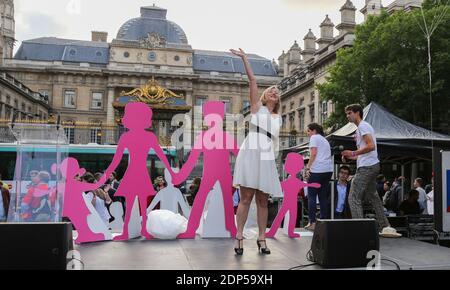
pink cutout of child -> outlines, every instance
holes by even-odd
[[[207,196],[213,188],[216,182],[219,181],[221,188],[224,202],[225,226],[233,239],[236,235],[237,231],[234,216],[232,180],[231,169],[229,164],[230,152],[237,156],[239,148],[234,138],[223,130],[223,123],[225,107],[224,102],[214,101],[203,104],[203,110],[205,122],[208,125],[209,129],[198,136],[188,159],[182,169],[174,176],[173,183],[176,185],[186,179],[194,167],[201,153],[203,153],[203,177],[191,211],[186,232],[179,235],[177,238],[182,239],[194,239],[202,216]]]
[[[304,167],[304,159],[300,154],[294,153],[288,153],[285,164],[285,169],[289,176],[288,178],[281,183],[282,188],[284,193],[284,197],[282,205],[274,221],[273,221],[271,229],[266,234],[266,238],[273,238],[280,226],[282,221],[289,210],[289,217],[288,234],[290,238],[297,238],[301,235],[294,233],[297,214],[297,197],[300,190],[306,187],[310,187],[319,188],[321,184],[315,183],[308,184],[297,178],[296,176]]]
[[[156,195],[149,174],[147,167],[147,160],[149,152],[152,148],[173,177],[171,167],[159,144],[157,137],[154,133],[144,130],[152,126],[152,119],[153,113],[151,109],[147,104],[139,102],[134,102],[126,105],[123,120],[123,125],[130,130],[120,137],[116,152],[112,161],[105,173],[108,177],[112,171],[114,171],[121,161],[125,150],[128,149],[129,155],[129,163],[123,178],[114,196],[124,196],[126,200],[126,209],[123,233],[113,239],[117,241],[129,240],[129,232],[128,228],[135,199],[137,196],[140,207],[140,212],[142,219],[142,224],[141,235],[148,239],[154,238],[148,232],[146,228],[147,220],[147,197]]]
[[[77,244],[91,242],[102,241],[105,239],[103,234],[95,233],[90,230],[87,220],[87,218],[91,213],[86,205],[83,195],[85,192],[97,189],[106,182],[106,175],[103,175],[101,179],[95,184],[79,181],[75,179],[76,175],[81,176],[87,172],[84,168],[80,168],[77,160],[73,158],[65,158],[61,164],[61,175],[66,179],[65,186],[64,199],[62,215],[64,217],[68,217],[75,227],[78,233],[78,237],[75,241]]]

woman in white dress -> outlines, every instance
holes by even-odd
[[[238,50],[231,50],[232,53],[242,58],[248,78],[250,90],[251,120],[248,135],[241,146],[240,151],[236,159],[233,182],[234,186],[240,188],[240,200],[236,215],[237,221],[237,230],[235,250],[237,255],[243,255],[243,234],[244,228],[248,215],[250,206],[254,196],[256,196],[257,214],[257,218],[259,233],[257,243],[259,251],[264,254],[271,254],[265,239],[265,235],[268,219],[268,200],[269,196],[282,196],[282,191],[276,164],[275,159],[275,147],[277,143],[277,138],[281,125],[281,119],[278,113],[280,105],[280,99],[279,92],[276,86],[272,86],[265,90],[261,97],[258,94],[258,89],[256,80],[246,54],[242,49]]]

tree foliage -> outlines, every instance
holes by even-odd
[[[325,122],[325,126],[334,128],[346,124],[344,109],[346,105],[353,103],[359,103],[364,106],[374,101],[385,107],[397,116],[415,124],[428,128],[430,124],[430,107],[428,69],[427,41],[418,24],[422,16],[420,9],[410,12],[399,12],[389,15],[385,12],[378,16],[370,16],[366,22],[356,27],[356,38],[352,47],[339,50],[335,64],[330,70],[330,74],[326,83],[317,86],[322,99],[334,101],[336,110]],[[431,43],[433,64],[432,69],[433,79],[432,86],[433,118],[434,126],[445,132],[448,128],[448,121],[450,105],[450,16],[448,12],[431,38]],[[437,9],[443,9],[443,4],[439,5],[433,0],[427,0],[424,4],[424,14],[427,20],[431,22],[436,13]]]

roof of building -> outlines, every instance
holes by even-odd
[[[53,61],[82,62],[98,64],[107,64],[109,61],[109,44],[102,42],[76,40],[51,37],[43,37],[30,40],[23,41],[14,58],[24,60]]]
[[[347,0],[341,8],[340,11],[341,9],[341,11],[345,9],[348,10],[356,10],[356,8],[353,3],[349,0]]]
[[[321,23],[320,27],[325,26],[334,26],[334,24],[329,17],[329,15],[327,14],[323,22]]]
[[[228,52],[211,51],[201,50],[194,50],[193,66],[195,71],[210,71],[230,73],[240,73],[245,74],[244,64],[240,58]],[[277,73],[273,64],[270,60],[254,54],[248,54],[249,60],[255,75],[266,76],[277,76]]]
[[[145,7],[141,7],[141,17],[131,19],[122,25],[118,32],[117,37],[118,40],[138,41],[147,37],[151,33],[156,33],[165,39],[166,42],[172,44],[177,44],[186,45],[188,42],[186,35],[182,28],[174,22],[167,20],[166,16],[167,14],[167,10],[156,6],[149,6]]]
[[[42,37],[23,41],[14,58],[22,60],[49,61],[56,61],[86,63],[105,65],[109,64],[110,47],[109,43],[103,42],[66,39],[51,37]],[[166,19],[167,10],[156,6],[148,6],[146,7],[141,7],[141,17],[132,19],[126,22],[120,29],[117,35],[117,40],[129,42],[138,42],[147,37],[150,33],[155,33],[164,38],[167,47],[185,49],[187,45],[187,39],[183,30],[176,24]],[[233,73],[245,73],[243,62],[240,58],[228,52],[201,50],[194,50],[193,57],[193,67],[194,71]],[[249,61],[254,71],[255,75],[266,76],[277,76],[277,72],[271,60],[262,57],[254,54],[249,54]]]
[[[309,39],[313,39],[315,40],[316,38],[314,34],[310,28],[308,32],[305,36],[304,39],[304,40]]]

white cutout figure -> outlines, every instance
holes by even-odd
[[[87,216],[87,222],[90,229],[93,233],[99,233],[104,235],[104,239],[107,240],[112,240],[112,236],[111,232],[103,221],[95,208],[92,203],[88,195],[87,194],[83,194],[83,196],[85,203],[89,210],[91,214]]]
[[[176,214],[181,214],[188,219],[190,214],[190,208],[188,204],[181,191],[173,185],[172,181],[172,177],[167,169],[165,171],[165,179],[167,183],[167,187],[159,191],[152,201],[147,210],[147,215],[155,208],[158,203],[160,203],[160,210],[168,210]],[[178,172],[178,168],[172,168],[173,172],[176,173]],[[179,210],[181,207],[181,212]]]
[[[134,203],[129,223],[129,239],[132,239],[141,237],[141,230],[142,218],[140,214],[140,211],[139,204],[137,196],[134,201]]]
[[[136,196],[134,203],[129,223],[129,239],[133,239],[141,237],[141,229],[142,219],[140,215],[140,210],[138,200]],[[124,223],[123,216],[123,210],[122,206],[120,202],[114,202],[111,206],[110,210],[111,214],[115,219],[114,221],[109,224],[115,237],[123,232],[123,227]]]
[[[289,218],[289,212],[287,212],[284,218],[282,231],[283,231],[284,234],[288,235]]]
[[[203,225],[201,234],[202,238],[230,238],[230,233],[226,230],[225,221],[225,215],[223,199],[222,193],[220,187],[219,182],[216,182],[212,190],[209,194],[205,205],[205,209],[202,217]]]
[[[110,208],[110,212],[111,216],[115,219],[113,221],[109,223],[109,227],[110,227],[112,232],[115,233],[121,233],[123,230],[124,221],[123,219],[124,211],[121,203],[119,202],[115,202],[111,204]]]

